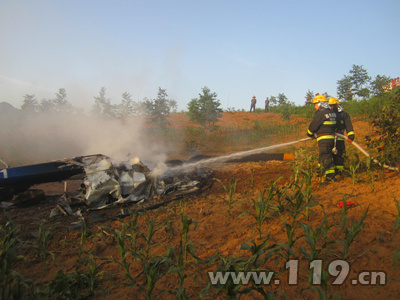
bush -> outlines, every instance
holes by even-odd
[[[368,146],[376,148],[378,151],[378,160],[384,163],[393,164],[397,165],[400,161],[400,88],[389,93],[386,93],[381,96],[380,101],[376,99],[371,99],[371,109],[375,110],[370,116],[375,135],[366,137]]]
[[[188,104],[188,117],[191,121],[201,125],[206,128],[209,128],[214,126],[221,116],[222,109],[220,107],[220,102],[217,98],[217,93],[211,93],[209,88],[205,87],[202,90],[203,94],[199,94],[199,98],[192,99]]]

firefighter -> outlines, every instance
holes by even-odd
[[[251,102],[250,113],[251,113],[252,109],[255,113],[256,102],[257,102],[255,94],[252,98]]]
[[[355,135],[352,123],[349,114],[343,110],[343,109],[339,104],[339,99],[331,97],[328,102],[330,107],[338,116],[337,132],[343,134],[346,130],[348,139],[348,141],[351,142],[355,139]],[[346,153],[345,150],[345,143],[344,139],[340,137],[336,137],[335,144],[336,151],[334,151],[334,158],[335,170],[337,175],[341,175],[344,168],[344,157]]]
[[[316,111],[312,121],[308,128],[307,135],[317,139],[319,150],[319,164],[322,169],[326,182],[330,182],[334,180],[335,174],[335,166],[333,160],[333,152],[335,136],[334,134],[336,130],[337,116],[335,112],[330,109],[326,98],[322,93],[321,95],[317,94],[312,101]]]

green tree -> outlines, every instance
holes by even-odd
[[[67,94],[65,89],[61,87],[55,95],[55,99],[53,100],[55,107],[56,111],[70,113],[74,112],[74,108],[72,104],[67,100]]]
[[[305,98],[306,100],[305,105],[313,103],[312,102],[313,97],[314,99],[314,92],[309,90],[308,90],[306,95]]]
[[[24,97],[23,103],[21,106],[21,110],[27,112],[31,113],[34,112],[38,112],[40,108],[39,103],[34,94],[26,94]]]
[[[286,120],[290,119],[290,115],[292,115],[295,105],[293,102],[289,101],[288,100],[288,99],[284,93],[279,93],[277,98],[274,99],[275,103],[278,103],[272,109],[273,112],[281,113],[283,118]]]
[[[367,70],[362,67],[364,66],[353,65],[351,70],[350,71],[350,76],[352,81],[354,94],[364,99],[369,97],[371,92],[369,88],[371,78],[368,74]]]
[[[271,106],[272,105],[277,105],[278,103],[278,99],[274,96],[270,96],[269,98]]]
[[[371,77],[368,74],[367,70],[362,67],[364,66],[355,65],[355,63],[350,71],[349,70],[350,75],[345,75],[342,79],[337,81],[338,87],[337,86],[338,95],[339,99],[347,101],[351,101],[354,96],[364,99],[369,98],[371,93],[370,86]]]
[[[51,112],[55,110],[55,105],[53,100],[49,99],[42,99],[40,102],[39,106],[39,110],[42,112]]]
[[[177,106],[176,101],[168,99],[168,95],[166,92],[166,90],[159,87],[157,98],[152,100],[146,100],[145,103],[146,114],[148,115],[149,121],[158,126],[163,127],[169,124],[168,117],[172,110],[176,110]]]
[[[353,99],[352,90],[353,85],[352,82],[351,77],[345,75],[342,79],[337,81],[338,86],[337,87],[338,98],[341,100],[346,101],[350,101]]]
[[[39,110],[42,112],[56,112],[73,113],[75,110],[74,106],[67,100],[67,94],[65,89],[64,88],[60,88],[58,92],[55,94],[55,98],[53,99],[42,99],[39,106]]]
[[[217,93],[211,93],[209,87],[203,87],[202,94],[199,94],[199,98],[195,98],[191,100],[188,104],[188,112],[187,114],[190,120],[201,125],[205,127],[213,127],[218,120],[221,116],[222,109],[220,107],[220,102],[217,98]]]
[[[278,96],[278,105],[284,105],[288,103],[288,100],[284,93],[279,93]]]
[[[116,105],[115,109],[117,118],[118,117],[122,117],[121,118],[132,116],[137,114],[137,106],[135,102],[133,101],[131,96],[128,92],[124,92],[122,95],[122,100],[120,104]]]
[[[388,77],[384,75],[379,75],[379,73],[371,83],[371,92],[373,96],[379,95],[385,91],[385,89],[384,87],[390,83],[390,77]]]
[[[108,117],[111,117],[116,116],[116,112],[115,108],[111,103],[111,99],[106,97],[105,95],[106,91],[105,87],[101,87],[98,97],[94,97],[95,101],[95,103],[92,108],[92,113],[98,115],[104,115]]]

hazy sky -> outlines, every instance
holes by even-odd
[[[308,90],[336,95],[337,81],[347,75],[353,64],[364,66],[370,76],[382,75],[400,77],[399,37],[400,19],[400,0],[331,1],[291,0],[196,0],[155,0],[140,1],[62,0],[42,1],[0,0],[0,102],[6,101],[19,108],[25,94],[35,94],[38,100],[53,98],[59,88],[65,88],[70,102],[79,107],[88,107],[94,103],[93,97],[97,95],[101,87],[106,87],[106,95],[118,104],[124,91],[130,93],[135,101],[156,97],[159,87],[166,89],[170,99],[177,100],[179,110],[187,108],[187,103],[198,96],[204,85],[217,94],[223,108],[249,109],[251,96],[256,95],[260,106],[266,97],[283,93],[296,104],[303,104]]]

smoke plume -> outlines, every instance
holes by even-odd
[[[1,115],[0,120],[0,158],[7,163],[10,167],[28,164],[38,163],[84,155],[99,154],[105,155],[116,161],[127,161],[131,158],[138,157],[143,161],[152,161],[155,165],[165,160],[165,150],[161,142],[153,140],[146,131],[144,117],[132,117],[123,119],[91,117],[79,115],[71,115],[56,113],[44,113],[28,114],[20,112],[10,115]]]

